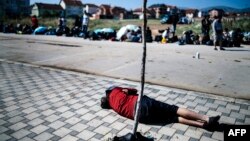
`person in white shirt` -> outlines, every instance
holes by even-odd
[[[85,11],[84,10],[82,21],[82,31],[85,33],[87,33],[88,29],[89,20],[89,16],[87,12]]]
[[[214,50],[218,50],[216,46],[217,42],[218,44],[219,42],[220,50],[225,50],[222,46],[223,34],[223,30],[222,21],[221,23],[222,16],[216,16],[215,15],[214,20],[212,24],[213,33],[214,41]]]

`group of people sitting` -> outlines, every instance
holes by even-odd
[[[192,44],[197,45],[199,44],[213,46],[215,42],[214,43],[214,39],[209,36],[209,34],[201,33],[203,34],[199,35],[195,33],[191,30],[184,31],[180,37],[174,36],[170,28],[168,27],[167,29],[163,30],[159,30],[159,33],[161,33],[161,35],[156,35],[155,37],[155,41],[158,42],[165,43],[169,43],[178,42],[179,45]],[[240,47],[240,46],[243,41],[244,36],[240,28],[235,29],[230,31],[229,30],[228,28],[225,28],[222,35],[222,46],[225,47]],[[219,44],[217,43],[216,43],[217,45]]]
[[[8,33],[27,34],[55,35],[60,36],[64,35],[66,36],[70,36],[88,38],[92,40],[109,40],[114,41],[137,42],[142,42],[142,30],[140,26],[130,25],[121,28],[118,32],[114,29],[110,28],[97,29],[93,31],[88,31],[89,15],[85,12],[82,18],[76,16],[74,24],[72,28],[67,27],[67,21],[65,17],[61,15],[58,21],[58,28],[39,26],[38,20],[36,16],[31,16],[31,25],[26,25],[18,24],[15,27],[12,23],[4,26],[1,22],[0,25],[0,32]],[[211,21],[207,15],[201,20],[202,28],[201,27],[202,35],[195,34],[192,30],[184,31],[182,35],[178,37],[176,36],[174,31],[168,27],[164,30],[159,30],[160,35],[156,35],[153,40],[151,29],[147,26],[146,33],[146,42],[152,42],[154,41],[164,43],[169,43],[178,42],[179,45],[192,44],[217,45],[220,43],[214,42],[216,39],[211,38],[209,34],[211,26]],[[229,29],[225,28],[221,38],[222,38],[221,46],[226,47],[240,47],[243,40],[244,36],[240,28],[229,31]]]

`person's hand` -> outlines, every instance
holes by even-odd
[[[122,89],[122,91],[126,94],[128,94],[128,89]]]

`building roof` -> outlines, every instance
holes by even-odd
[[[107,8],[111,8],[111,6],[109,5],[103,4],[99,6],[102,7],[109,9]]]
[[[151,9],[147,9],[146,12],[147,10],[147,14],[154,15],[155,13],[155,11]],[[133,12],[142,13],[143,9],[141,8],[137,8],[133,10]]]
[[[111,6],[109,5],[102,4],[101,6],[100,4],[101,13],[104,14],[105,13],[106,15],[110,15],[111,13]],[[104,11],[105,11],[106,12],[104,12]]]
[[[115,6],[110,9],[114,10],[125,11],[128,11],[126,9],[122,7]]]
[[[61,0],[64,1],[66,5],[75,6],[83,6],[82,2],[80,1],[82,0]]]
[[[185,9],[185,13],[194,13],[199,11],[196,9]]]
[[[43,9],[56,10],[63,10],[63,9],[60,5],[54,4],[40,3],[36,3],[33,5],[37,5],[39,9],[40,8]]]
[[[100,7],[94,4],[88,3],[86,3],[82,5],[84,6],[84,7],[88,5],[89,7],[93,7],[98,8]]]

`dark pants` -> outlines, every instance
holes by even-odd
[[[146,96],[143,96],[141,103],[141,111],[140,115],[139,122],[144,123],[150,124],[155,124],[160,123],[158,124],[173,123],[177,123],[178,121],[177,111],[179,107],[174,105],[170,105],[166,103],[161,102],[150,98]]]

